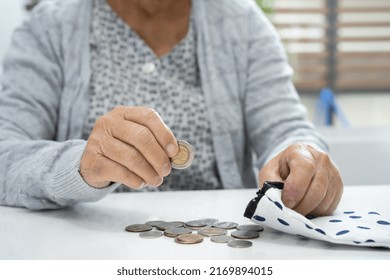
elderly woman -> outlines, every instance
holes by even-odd
[[[252,0],[52,0],[42,2],[33,10],[30,18],[15,32],[10,49],[4,63],[0,101],[0,204],[34,209],[58,208],[80,202],[99,200],[112,191],[130,189],[181,190],[250,188],[261,184],[266,180],[284,181],[283,200],[287,206],[303,214],[324,215],[332,213],[338,205],[342,192],[342,183],[338,171],[325,152],[326,146],[309,122],[290,79],[291,73],[283,49],[273,28]],[[177,139],[187,140],[195,147],[196,155],[192,165],[184,170],[171,169],[171,160],[179,151]]]

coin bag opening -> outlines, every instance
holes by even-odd
[[[332,216],[327,216],[312,218],[308,218],[289,208],[284,205],[281,199],[283,187],[283,183],[279,182],[265,182],[262,189],[257,192],[257,196],[250,201],[245,211],[244,216],[248,218],[253,222],[262,226],[270,228],[290,234],[329,242],[339,244],[369,247],[381,247],[390,248],[390,217],[385,217],[373,209],[363,210],[358,208],[352,209],[337,210]]]

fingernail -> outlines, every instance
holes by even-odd
[[[168,153],[169,157],[174,157],[177,153],[177,148],[173,143],[169,143],[166,148],[166,149]]]
[[[169,164],[165,164],[163,168],[163,176],[165,177],[169,175],[171,171],[171,165]]]
[[[145,187],[146,185],[146,183],[144,182],[142,183],[141,184],[139,187],[141,189]]]
[[[156,186],[156,187],[161,185],[163,181],[163,179],[159,177],[156,177],[155,180],[154,186]]]

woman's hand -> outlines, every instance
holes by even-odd
[[[164,177],[170,174],[171,170],[170,158],[175,156],[179,150],[175,137],[168,127],[164,123],[156,111],[152,109],[144,107],[117,107],[112,111],[98,119],[92,131],[87,143],[80,165],[80,173],[85,181],[91,186],[99,188],[107,186],[112,182],[118,182],[133,188],[140,188],[146,185],[155,186],[161,185]]]
[[[340,201],[343,190],[343,184],[338,170],[332,162],[327,154],[319,151],[307,144],[299,143],[290,146],[266,164],[259,173],[259,182],[261,187],[265,181],[284,181],[284,188],[282,192],[282,200],[286,206],[304,215],[308,215],[319,216],[332,214]]]

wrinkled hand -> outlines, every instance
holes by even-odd
[[[146,185],[155,186],[161,185],[164,177],[170,174],[171,170],[170,157],[174,157],[179,151],[176,139],[171,131],[164,123],[156,111],[152,109],[144,107],[117,107],[112,111],[98,119],[88,140],[80,165],[80,173],[84,180],[91,186],[99,188],[107,186],[112,182],[118,182],[133,188],[140,188]]]
[[[282,152],[267,163],[262,169],[259,174],[259,182],[261,187],[265,181],[284,181],[284,188],[282,192],[282,200],[286,206],[304,215],[320,216],[332,214],[340,201],[343,190],[343,184],[338,170],[332,162],[327,154],[319,151],[307,144],[300,143],[291,145]]]

